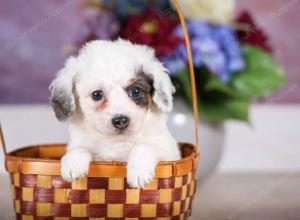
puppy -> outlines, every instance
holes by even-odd
[[[78,56],[69,58],[55,80],[50,84],[51,96],[51,104],[59,121],[68,120],[70,138],[66,153],[61,160],[61,171],[63,179],[71,181],[84,177],[88,172],[91,160],[118,161],[127,162],[127,180],[129,185],[135,188],[142,188],[147,184],[152,181],[155,175],[155,168],[158,162],[181,159],[176,141],[171,135],[167,127],[167,113],[172,110],[174,88],[168,75],[168,71],[156,57],[153,49],[146,46],[132,44],[131,42],[120,39],[116,41],[94,41],[86,44],[80,51]]]

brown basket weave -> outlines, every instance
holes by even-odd
[[[191,213],[192,201],[195,195],[196,177],[199,156],[198,149],[198,116],[196,90],[192,56],[189,38],[183,15],[177,0],[172,0],[178,13],[184,31],[189,61],[195,124],[196,145],[181,144],[182,160],[171,162],[162,162],[157,166],[155,180],[143,189],[135,189],[128,187],[126,179],[126,163],[112,162],[92,162],[87,177],[71,183],[63,181],[60,172],[60,159],[65,152],[65,145],[44,145],[27,147],[7,154],[0,124],[0,142],[5,154],[5,166],[10,175],[11,183],[11,190],[13,195],[16,219],[25,220],[91,220],[114,219],[124,219],[133,220],[138,219],[185,220]]]
[[[14,203],[17,219],[28,220],[46,220],[88,219],[92,220],[101,219],[118,219],[122,218],[135,219],[185,219],[191,214],[191,204],[194,196],[196,183],[196,173],[198,154],[194,147],[188,144],[182,144],[182,153],[185,158],[179,161],[173,162],[163,162],[159,164],[156,170],[156,180],[143,189],[133,189],[128,186],[126,182],[126,164],[117,162],[93,162],[90,166],[90,170],[88,177],[71,183],[64,182],[60,175],[60,164],[58,159],[65,153],[65,145],[49,145],[35,146],[15,151],[6,156],[6,168],[10,174],[11,182],[11,188],[14,199]]]

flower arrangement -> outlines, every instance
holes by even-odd
[[[208,1],[202,0],[184,0],[180,2],[187,20],[187,25],[190,36],[195,68],[200,112],[203,118],[211,122],[221,122],[228,119],[234,119],[248,121],[250,100],[267,96],[282,87],[286,80],[284,72],[271,54],[272,49],[264,32],[255,23],[249,13],[245,12],[236,18],[234,10],[235,0],[227,0],[222,1],[214,0]],[[84,3],[83,7],[94,11],[93,15],[86,22],[84,34],[77,43],[77,48],[88,41],[96,39],[114,39],[120,36],[135,43],[148,45],[155,48],[158,57],[168,68],[177,87],[178,94],[189,104],[191,103],[190,83],[188,73],[187,56],[182,29],[172,4],[167,0],[92,0]]]

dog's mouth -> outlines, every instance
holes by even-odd
[[[115,129],[114,130],[114,134],[117,135],[125,135],[126,131],[127,130]]]
[[[123,129],[113,128],[112,133],[113,136],[117,136],[122,137],[128,136],[129,137],[139,135],[142,131],[143,129],[140,127],[136,127],[136,125],[134,124],[132,124],[125,129]]]

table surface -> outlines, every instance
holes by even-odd
[[[289,172],[280,174],[269,174],[265,173],[257,174],[216,174],[198,187],[197,195],[193,205],[193,214],[191,220],[277,220],[300,220],[300,173]],[[9,189],[9,185],[7,176],[1,174],[0,179],[0,214],[1,212],[0,220],[13,220],[14,218],[11,197]]]

